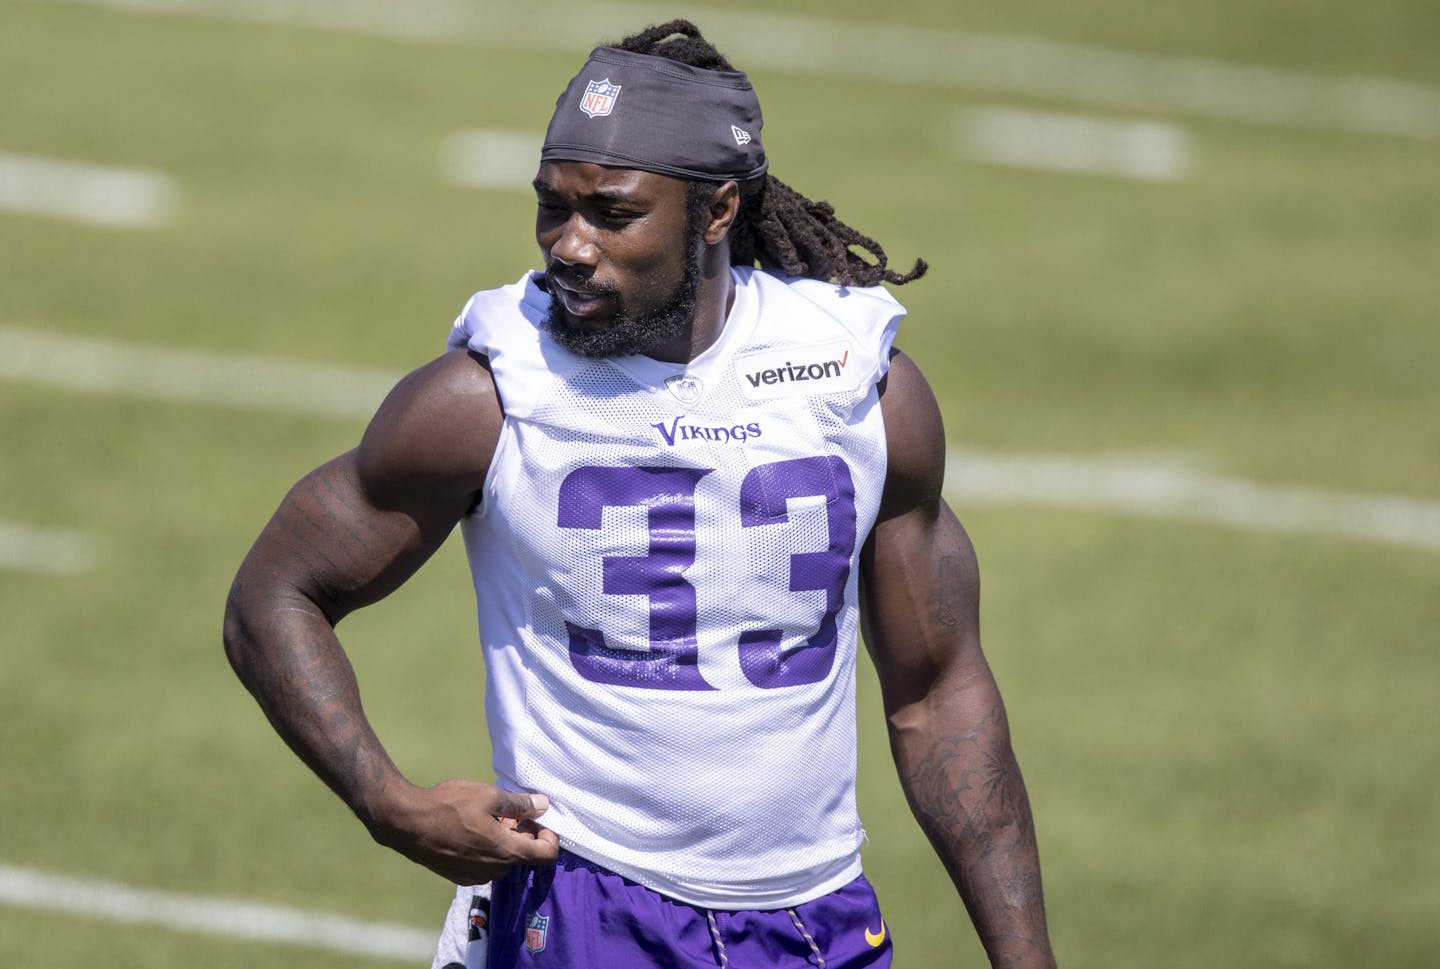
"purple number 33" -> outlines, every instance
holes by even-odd
[[[566,622],[572,663],[580,674],[598,683],[677,690],[712,690],[698,668],[696,591],[683,574],[695,561],[695,490],[711,469],[695,468],[586,466],[569,473],[560,488],[558,525],[563,528],[600,529],[604,507],[641,506],[647,509],[649,545],[647,555],[603,557],[602,591],[615,595],[646,595],[649,599],[649,648],[643,651],[608,647],[602,632]],[[764,629],[742,632],[738,644],[741,669],[751,683],[768,689],[823,681],[833,665],[837,635],[836,618],[842,606],[856,537],[855,489],[846,463],[836,456],[822,456],[774,462],[752,468],[740,484],[739,509],[742,529],[788,522],[787,499],[811,496],[825,497],[829,539],[826,549],[789,555],[789,591],[824,591],[825,609],[817,631],[797,647],[783,649],[784,630]]]

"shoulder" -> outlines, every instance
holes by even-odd
[[[766,320],[764,335],[767,341],[836,345],[837,356],[845,351],[858,366],[852,365],[848,371],[860,385],[870,386],[885,376],[892,354],[892,345],[907,310],[883,287],[845,287],[819,280],[788,276],[773,270],[749,270],[739,270],[736,283],[750,288],[749,304],[757,307],[761,319]]]
[[[447,344],[452,349],[467,347],[481,353],[487,353],[515,339],[517,332],[533,331],[546,314],[551,299],[538,285],[536,273],[528,272],[509,285],[475,293],[467,301],[454,322]]]
[[[884,422],[887,451],[886,483],[882,500],[881,517],[886,518],[918,506],[937,504],[940,500],[945,468],[945,435],[940,409],[928,381],[913,360],[899,350],[892,350],[888,373],[879,385],[880,401]]]
[[[736,267],[737,284],[753,286],[761,295],[783,293],[801,300],[830,315],[840,319],[859,317],[872,318],[884,322],[897,321],[906,315],[905,307],[883,286],[863,287],[847,287],[821,280],[787,275],[777,270],[752,269],[748,267]]]
[[[381,405],[366,430],[356,455],[357,469],[362,483],[380,504],[394,492],[407,492],[415,488],[478,492],[484,481],[505,418],[486,357],[473,351],[454,348],[402,378]]]

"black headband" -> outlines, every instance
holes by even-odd
[[[757,97],[744,72],[705,70],[655,56],[601,46],[592,51],[589,59],[558,100],[545,137],[540,160],[572,160],[656,172],[677,177],[711,180],[745,180],[764,174],[768,165],[760,138],[763,121]]]

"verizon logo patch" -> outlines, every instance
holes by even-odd
[[[848,342],[827,345],[785,348],[754,353],[737,358],[735,365],[742,391],[748,399],[766,399],[785,396],[812,396],[853,390],[858,386],[861,367]]]

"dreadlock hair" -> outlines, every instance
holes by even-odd
[[[781,270],[787,274],[832,282],[844,286],[872,286],[884,282],[901,285],[922,277],[929,266],[919,258],[909,273],[900,273],[888,268],[886,252],[877,242],[838,219],[829,202],[811,200],[769,174],[740,183],[740,209],[730,235],[731,264]],[[731,71],[736,69],[688,20],[678,19],[643,30],[612,45],[626,51],[662,57],[701,69]],[[692,206],[702,193],[707,196],[719,183],[696,180],[688,186]]]

